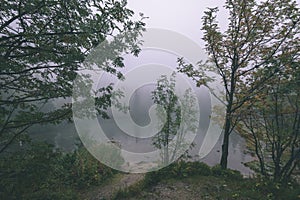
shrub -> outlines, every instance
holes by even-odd
[[[243,177],[240,172],[236,170],[226,169],[222,169],[220,165],[217,165],[211,168],[212,174],[212,175],[221,177],[228,178],[236,180],[240,180],[244,178]]]
[[[57,151],[53,151],[53,146],[43,143],[34,143],[22,150],[14,152],[9,155],[1,155],[2,157],[0,164],[1,177],[0,182],[0,199],[26,199],[25,195],[32,194],[39,191],[43,188],[47,188],[51,187],[50,182],[56,182],[55,178],[56,178],[53,174],[53,170],[56,166],[57,160],[62,154]]]
[[[60,161],[59,166],[61,167],[57,173],[58,177],[63,177],[62,181],[75,186],[80,189],[85,188],[91,185],[99,185],[102,181],[111,176],[115,171],[101,163],[96,159],[83,147],[82,147],[70,154],[65,154]]]
[[[163,179],[168,179],[172,178],[177,179],[181,179],[189,176],[200,175],[204,176],[208,176],[212,174],[212,172],[209,166],[204,163],[198,162],[193,162],[177,161],[179,162],[175,162],[168,166],[157,171],[150,172],[145,175],[144,183],[146,186],[150,186],[155,184],[162,180]]]
[[[191,169],[192,169],[190,173],[188,174],[192,175],[195,174],[197,175],[208,176],[212,175],[212,171],[210,167],[206,164],[201,162],[191,162],[190,165],[191,165]]]
[[[8,155],[1,155],[0,164],[0,199],[75,199],[78,193],[78,189],[82,189],[91,185],[99,185],[106,179],[112,175],[115,171],[101,163],[91,155],[89,153],[85,148],[79,147],[76,151],[69,153],[63,153],[53,148],[53,146],[45,143],[32,143],[19,151],[16,151]]]
[[[255,190],[266,194],[269,198],[270,199],[285,199],[290,200],[299,199],[300,192],[300,188],[298,183],[294,182],[288,182],[287,184],[274,182],[273,180],[265,178],[260,178],[262,179],[257,179],[257,181],[255,185]]]

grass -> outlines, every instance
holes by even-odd
[[[115,194],[114,199],[130,199],[134,200],[141,199],[204,199],[243,199],[248,200],[271,199],[278,200],[282,199],[293,200],[300,199],[300,188],[298,184],[292,183],[286,186],[276,185],[269,181],[258,178],[243,178],[241,174],[237,171],[231,170],[223,170],[218,166],[212,167],[212,168],[202,163],[178,162],[167,167],[155,172],[151,172],[146,175],[144,180],[130,187],[120,191]]]

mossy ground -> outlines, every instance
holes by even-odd
[[[239,199],[250,200],[255,199],[259,200],[263,199],[286,200],[295,200],[300,199],[300,188],[298,184],[290,182],[284,185],[276,183],[256,177],[257,178],[243,178],[239,172],[230,170],[222,170],[218,166],[211,168],[202,163],[177,163],[175,164],[156,172],[146,174],[145,178],[138,183],[116,193],[113,199],[146,200],[165,199],[180,200],[184,199],[191,200],[195,199],[199,200],[203,199],[216,200],[226,200]]]

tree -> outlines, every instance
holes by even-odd
[[[271,176],[275,182],[283,182],[288,180],[296,167],[300,162],[300,75],[299,55],[298,58],[298,62],[291,61],[281,72],[276,73],[276,75],[265,84],[263,89],[257,94],[252,102],[248,102],[246,103],[253,105],[244,109],[242,119],[244,126],[244,131],[249,133],[252,135],[251,140],[254,147],[254,150],[258,158],[261,174],[267,177]],[[269,72],[262,69],[256,76]]]
[[[200,63],[199,66],[193,66],[185,63],[180,60],[180,71],[185,73],[197,81],[197,85],[204,85],[212,78],[203,76],[206,70],[212,71],[219,75],[225,89],[224,102],[226,109],[226,115],[224,127],[224,134],[222,146],[222,154],[220,163],[222,168],[227,168],[227,164],[229,137],[239,121],[240,117],[240,108],[244,105],[247,100],[251,99],[264,83],[283,67],[285,63],[281,63],[274,68],[270,68],[270,60],[283,58],[289,48],[289,54],[294,54],[299,51],[299,25],[300,21],[299,10],[296,3],[290,0],[278,1],[280,0],[270,0],[257,2],[253,0],[248,1],[244,0],[227,0],[224,7],[229,11],[228,26],[226,31],[221,32],[216,18],[217,8],[210,8],[203,17],[203,26],[204,36],[203,38],[206,43],[206,49],[210,59],[209,60],[210,66],[204,65]],[[248,81],[252,81],[251,73],[263,67],[270,69],[270,73],[256,82],[247,88]]]
[[[0,139],[0,154],[30,127],[35,124],[56,123],[71,117],[71,104],[67,103],[55,109],[48,110],[44,109],[48,102],[59,99],[66,99],[72,96],[72,83],[80,71],[84,69],[82,63],[90,51],[109,37],[114,38],[116,35],[130,31],[136,31],[137,33],[127,37],[126,44],[115,49],[115,54],[126,53],[132,53],[136,55],[139,51],[137,37],[138,33],[142,30],[144,25],[143,21],[132,21],[131,17],[134,13],[126,7],[126,1],[108,0],[95,1],[91,0],[80,1],[76,0],[26,0],[10,1],[6,0],[1,2],[0,23],[0,31],[1,35],[0,42],[0,80]],[[105,110],[110,104],[112,85],[100,87],[96,101],[99,113],[105,116]],[[101,63],[97,63],[99,67],[121,78],[122,75],[117,68],[124,66],[120,57],[114,60],[110,60],[110,65],[104,65],[108,63],[109,57]],[[82,77],[82,82],[87,82],[90,77]]]
[[[189,142],[184,139],[188,133],[196,133],[199,121],[198,120],[197,110],[195,109],[195,105],[197,102],[195,98],[191,93],[190,89],[185,90],[184,94],[179,97],[175,90],[176,84],[176,73],[173,73],[170,77],[170,81],[165,74],[157,81],[156,89],[152,92],[152,96],[154,103],[158,105],[157,110],[157,116],[162,124],[162,128],[160,132],[153,138],[153,143],[155,147],[162,150],[163,165],[168,165],[176,159],[181,155],[185,153],[188,148]]]
[[[152,91],[152,96],[154,103],[158,104],[159,106],[157,110],[158,116],[164,124],[161,131],[156,135],[153,142],[154,146],[162,150],[163,165],[168,165],[170,158],[169,154],[170,154],[169,144],[172,139],[176,134],[180,126],[180,121],[181,115],[179,101],[177,96],[175,93],[175,84],[174,73],[169,81],[164,74],[157,82],[156,90]]]

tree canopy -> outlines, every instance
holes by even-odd
[[[130,18],[135,14],[126,7],[127,1],[105,0],[96,1],[90,0],[81,1],[75,0],[23,0],[13,1],[5,0],[1,2],[0,15],[0,80],[0,139],[0,153],[33,124],[54,123],[71,117],[71,104],[66,104],[50,110],[44,110],[45,105],[50,101],[56,99],[65,99],[72,96],[72,84],[77,75],[83,68],[82,63],[90,51],[106,39],[128,31],[134,30],[138,32],[142,30],[144,25],[143,21],[134,21]],[[111,87],[104,87],[100,93],[107,98],[99,98],[99,111],[103,111],[110,102]],[[120,77],[121,75],[116,68],[124,66],[121,59],[112,60],[112,66],[97,66]],[[136,55],[139,51],[137,38],[133,36],[127,43],[125,50]]]
[[[252,0],[248,1],[244,0],[227,0],[224,7],[228,10],[229,14],[228,21],[228,26],[225,31],[221,31],[217,19],[218,8],[209,8],[205,13],[203,17],[203,24],[202,29],[204,33],[203,39],[206,43],[206,50],[209,56],[209,62],[198,66],[193,66],[181,62],[180,71],[184,72],[189,76],[196,80],[198,85],[206,84],[207,81],[211,80],[211,77],[206,78],[202,76],[208,70],[215,72],[222,81],[225,92],[223,100],[226,106],[226,118],[224,126],[224,134],[222,148],[222,155],[220,163],[223,168],[227,168],[227,164],[229,137],[236,126],[240,119],[240,108],[259,91],[266,81],[283,68],[288,61],[287,57],[296,55],[299,52],[300,14],[298,5],[293,0],[286,0],[282,1],[276,0],[258,1]],[[261,68],[267,68],[270,72],[258,80],[251,74]],[[273,63],[278,61],[278,65],[274,67]],[[252,82],[251,87],[247,87],[249,82]]]

